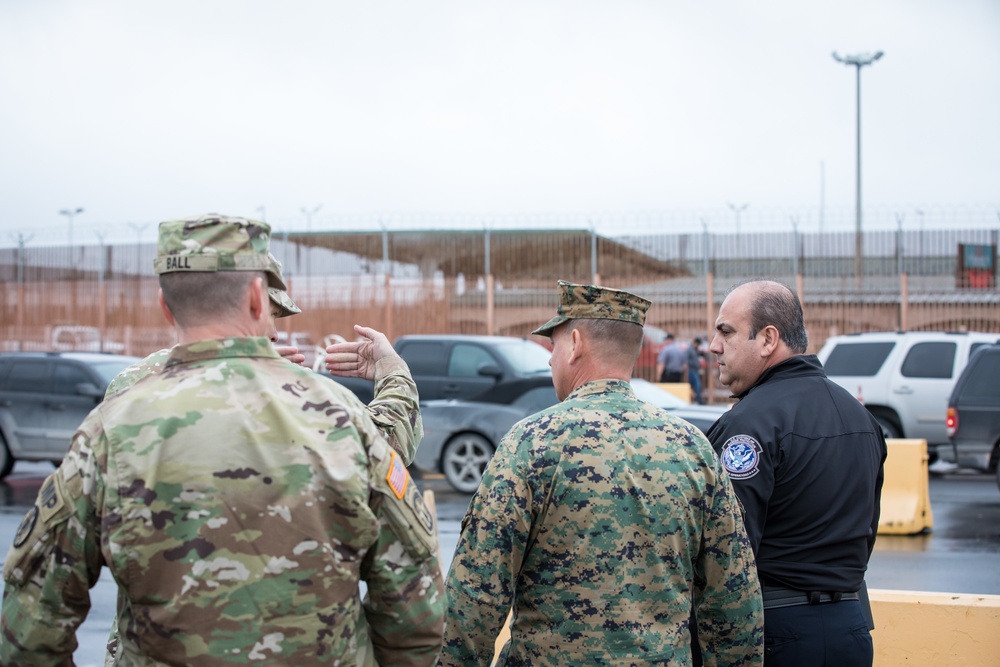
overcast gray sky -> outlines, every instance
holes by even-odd
[[[990,212],[1000,207],[1000,3],[995,0],[780,0],[753,2],[638,1],[347,1],[179,0],[2,0],[0,7],[0,242],[7,245],[18,231],[44,238],[65,235],[68,221],[60,209],[84,207],[73,223],[77,241],[92,241],[99,230],[144,226],[149,242],[160,220],[208,211],[267,218],[278,229],[306,229],[302,208],[322,207],[308,225],[313,230],[334,228],[347,218],[400,220],[436,213],[471,216],[549,215],[553,219],[610,212],[697,212],[719,228],[733,223],[728,204],[749,204],[745,214],[801,209],[803,227],[816,226],[821,203],[830,211],[827,225],[851,227],[855,193],[855,69],[834,61],[831,55],[883,50],[884,58],[862,70],[863,195],[867,206],[898,209],[975,207]]]

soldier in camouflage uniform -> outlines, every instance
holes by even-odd
[[[628,381],[639,353],[648,301],[627,292],[561,282],[558,315],[533,333],[553,337],[552,375],[560,403],[518,422],[502,440],[464,519],[461,536],[447,580],[448,618],[441,666],[489,665],[504,618],[512,608],[511,635],[496,661],[498,665],[692,665],[691,618],[694,610],[706,665],[758,665],[762,664],[763,618],[760,588],[737,500],[725,471],[703,434],[691,425],[636,398]]]
[[[434,543],[434,522],[403,464],[353,393],[281,358],[267,340],[267,281],[281,290],[280,278],[267,272],[268,225],[236,218],[204,217],[161,223],[157,266],[165,302],[179,339],[162,373],[149,376],[94,409],[78,431],[63,464],[44,483],[35,506],[23,520],[5,564],[0,665],[69,665],[76,644],[75,631],[89,608],[89,589],[107,564],[119,587],[119,665],[433,665],[440,648],[444,600]],[[368,587],[363,601],[358,592],[362,579]]]

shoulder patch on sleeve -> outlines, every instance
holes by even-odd
[[[390,464],[386,479],[391,489],[398,499],[403,499],[409,480],[409,475],[407,470],[401,459],[394,450],[392,451]]]
[[[25,543],[32,532],[38,519],[39,511],[37,504],[29,510],[24,517],[17,530],[13,543],[13,548],[19,548]]]
[[[760,445],[752,436],[741,434],[729,438],[722,447],[721,460],[731,479],[738,480],[749,479],[756,475],[759,471],[760,456],[762,450]]]

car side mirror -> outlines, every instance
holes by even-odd
[[[84,396],[95,398],[102,398],[105,392],[103,391],[92,382],[84,382],[76,385],[75,389],[77,394]]]
[[[502,375],[502,371],[500,367],[495,364],[487,363],[478,366],[477,372],[479,375],[492,377],[495,379],[499,379]]]

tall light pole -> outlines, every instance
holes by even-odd
[[[735,206],[734,204],[727,202],[728,207],[735,213],[736,221],[736,233],[737,239],[739,239],[740,233],[740,227],[741,215],[742,211],[746,210],[749,205],[747,202],[739,206]]]
[[[304,207],[301,208],[301,212],[305,215],[307,224],[307,233],[311,233],[311,224],[312,216],[318,212],[321,208],[323,204],[318,204],[311,210],[309,210]],[[307,246],[306,251],[306,275],[311,277],[310,272],[310,266],[311,246]]]
[[[67,216],[68,220],[68,243],[70,250],[71,261],[72,259],[73,237],[73,221],[75,216],[84,212],[83,207],[78,207],[74,209],[61,209],[58,214]]]
[[[323,204],[319,204],[311,210],[309,210],[304,207],[301,208],[301,212],[303,213],[306,218],[307,224],[307,232],[311,232],[311,222],[312,216],[318,212],[321,208]]]
[[[862,232],[861,155],[861,86],[860,81],[861,67],[872,64],[883,56],[883,51],[878,51],[873,54],[868,52],[852,55],[841,56],[836,52],[831,53],[835,60],[844,64],[856,67],[856,219],[855,262],[855,274],[857,281],[861,280]]]
[[[138,277],[141,273],[141,255],[142,233],[149,223],[143,223],[141,224],[129,222],[128,226],[134,230],[136,234],[136,250],[135,254],[136,260],[136,274]]]

